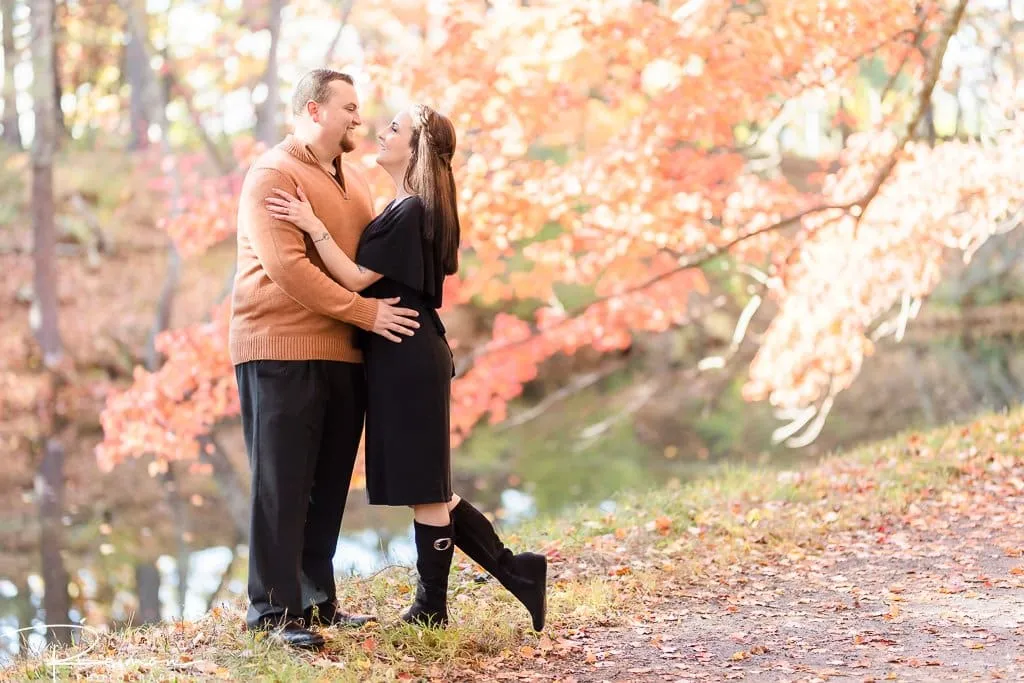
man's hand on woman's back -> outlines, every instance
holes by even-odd
[[[372,331],[394,342],[401,342],[399,335],[412,336],[420,324],[414,319],[418,316],[418,312],[412,309],[395,306],[401,301],[399,297],[385,299],[378,299],[378,308]]]

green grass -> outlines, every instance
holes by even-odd
[[[410,600],[415,577],[407,567],[390,567],[366,579],[348,579],[339,584],[340,599],[348,608],[377,613],[383,621],[360,631],[330,632],[327,651],[319,655],[294,653],[241,630],[241,605],[216,610],[196,623],[168,624],[107,634],[89,640],[89,647],[59,653],[65,664],[46,664],[52,654],[18,663],[16,679],[84,678],[130,680],[185,680],[211,678],[293,681],[321,680],[368,681],[434,679],[471,681],[486,671],[514,670],[533,648],[549,648],[577,628],[621,623],[645,604],[642,599],[667,585],[715,585],[710,573],[720,568],[812,554],[824,547],[833,531],[875,525],[882,516],[902,513],[913,501],[985,474],[990,457],[1021,457],[1024,410],[920,434],[909,433],[828,458],[810,469],[778,472],[738,466],[723,467],[699,482],[619,495],[613,513],[582,505],[557,518],[531,520],[505,539],[513,548],[543,549],[553,560],[550,579],[548,628],[542,636],[531,631],[525,610],[494,582],[475,583],[475,568],[459,553],[451,581],[450,602],[453,623],[447,630],[422,630],[400,624],[396,616]],[[81,664],[66,661],[77,654]]]

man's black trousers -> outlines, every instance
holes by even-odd
[[[300,361],[255,360],[235,366],[241,406],[242,424],[252,472],[248,586],[249,606],[246,622],[252,627],[303,617],[303,610],[317,604],[334,603],[336,596],[333,562],[365,414],[366,388],[362,364],[320,360]]]

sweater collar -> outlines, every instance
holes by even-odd
[[[278,148],[288,153],[304,163],[315,166],[322,169],[316,156],[308,144],[303,143],[292,134],[288,134],[284,140],[278,144]],[[339,185],[345,198],[348,199],[348,193],[341,161],[342,158],[340,154],[333,162],[336,172],[334,179]]]
[[[295,157],[304,163],[315,165],[319,165],[318,159],[310,147],[296,138],[293,134],[289,134],[278,146],[279,148]],[[334,159],[333,165],[340,171],[341,165],[341,157],[340,155]]]

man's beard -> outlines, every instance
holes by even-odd
[[[348,131],[342,138],[340,142],[340,147],[343,153],[348,153],[352,152],[356,149],[356,145],[354,140],[353,140],[351,131]]]

